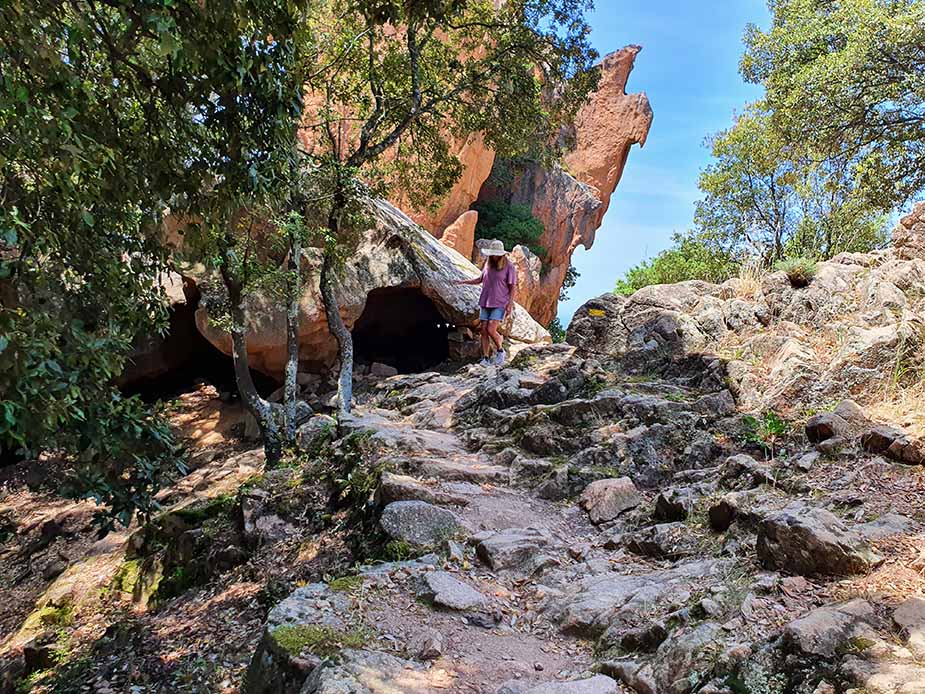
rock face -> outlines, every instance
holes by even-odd
[[[910,214],[902,218],[893,236],[894,244],[898,257],[907,260],[912,260],[916,259],[925,260],[925,202],[918,202]]]
[[[334,634],[348,633],[351,627],[342,616],[349,611],[349,598],[332,591],[324,584],[311,584],[297,590],[270,611],[262,639],[250,663],[243,691],[247,694],[271,694],[284,691],[298,692],[308,676],[321,661],[308,647],[301,647],[298,639],[286,638],[310,630]]]
[[[918,204],[894,231],[895,247],[869,253],[845,253],[817,265],[814,280],[804,288],[793,287],[785,273],[773,272],[754,283],[735,278],[718,285],[697,281],[648,286],[628,297],[605,295],[591,301],[576,312],[566,339],[584,355],[621,361],[624,368],[640,373],[676,373],[702,355],[721,351],[723,359],[713,362],[711,376],[727,382],[739,408],[748,411],[772,411],[795,420],[801,409],[827,410],[833,402],[849,398],[864,406],[882,401],[883,384],[903,374],[918,372],[925,360],[925,310],[918,290],[925,281],[925,259],[914,249],[925,248],[925,204]],[[852,404],[839,411],[812,417],[806,432],[813,442],[854,440],[863,427]],[[896,447],[891,456],[914,464],[919,458],[919,449],[910,442],[901,455]]]
[[[630,478],[624,478],[599,480],[592,483],[585,489],[580,498],[580,504],[587,511],[592,522],[596,524],[613,520],[622,513],[639,505],[643,499]]]
[[[869,623],[875,619],[874,608],[864,600],[854,600],[845,604],[819,608],[788,624],[783,630],[782,637],[785,649],[807,655],[832,658],[846,642],[853,638],[862,638],[871,634]]]
[[[372,199],[369,212],[375,224],[363,237],[351,261],[346,263],[338,287],[340,311],[349,329],[362,315],[371,291],[394,288],[419,291],[414,307],[403,307],[402,301],[411,295],[398,293],[385,304],[395,311],[398,320],[415,313],[421,300],[430,302],[437,315],[459,331],[477,326],[479,288],[454,285],[455,280],[472,278],[478,271],[470,262],[415,224],[404,214],[387,202]],[[279,303],[256,293],[248,299],[248,349],[252,367],[269,375],[281,376],[286,358],[285,313]],[[318,371],[329,367],[336,355],[336,344],[327,326],[318,284],[320,256],[315,252],[307,258],[307,283],[300,305],[300,359],[303,371]],[[501,331],[514,342],[529,343],[549,341],[548,333],[519,305],[510,319],[504,322]],[[196,313],[196,324],[202,334],[214,345],[227,354],[231,353],[231,335],[211,323],[207,297]]]
[[[469,210],[460,215],[456,220],[445,229],[440,237],[442,243],[467,257],[471,255],[475,240],[475,230],[478,220],[478,212],[474,210]]]
[[[487,598],[467,584],[462,582],[446,571],[435,571],[425,575],[426,588],[423,594],[433,600],[434,604],[452,610],[463,611],[481,608],[486,606],[488,602]]]
[[[326,662],[311,673],[300,690],[300,694],[365,694],[366,692],[380,694],[403,694],[414,691],[425,691],[428,681],[423,667],[406,660],[384,653],[376,651],[345,649],[341,654],[337,662]]]
[[[495,153],[485,145],[482,135],[477,133],[456,142],[451,148],[458,159],[462,169],[462,174],[450,191],[439,204],[436,210],[417,210],[405,203],[400,197],[395,201],[397,206],[407,211],[412,219],[437,237],[441,236],[465,214],[476,199],[483,184],[490,174],[495,160]],[[471,225],[474,230],[475,220],[471,220]]]
[[[521,289],[521,302],[538,322],[545,325],[556,315],[558,297],[574,251],[579,246],[590,249],[609,205],[611,196],[622,176],[629,152],[633,145],[644,145],[652,122],[652,111],[645,93],[626,95],[625,88],[640,46],[629,46],[607,56],[602,63],[600,86],[577,115],[572,134],[574,145],[564,158],[565,169],[558,166],[548,169],[536,164],[516,167],[513,181],[498,186],[489,178],[479,194],[479,201],[502,199],[508,202],[527,205],[544,226],[544,232],[539,242],[547,251],[546,270],[531,270],[531,278]],[[499,162],[497,166],[511,167],[510,162]]]
[[[861,442],[864,449],[869,452],[878,454],[901,463],[912,465],[920,465],[925,463],[925,444],[897,429],[883,425],[872,428],[861,437]]]

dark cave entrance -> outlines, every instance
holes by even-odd
[[[416,373],[430,369],[446,361],[449,356],[449,334],[454,329],[439,312],[431,300],[415,287],[388,287],[375,289],[369,292],[364,310],[352,329],[356,363],[361,364],[383,363],[396,368],[399,373]]]
[[[231,399],[237,398],[237,385],[235,380],[233,360],[214,346],[196,328],[195,315],[200,299],[199,291],[194,287],[187,290],[187,302],[170,308],[169,329],[164,336],[155,335],[139,337],[136,341],[136,350],[118,381],[119,388],[127,395],[138,395],[145,401],[169,400],[184,393],[194,391],[198,383],[206,382]],[[266,397],[280,385],[276,381],[253,369],[251,373],[259,393]]]

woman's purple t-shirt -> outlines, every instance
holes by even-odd
[[[494,271],[488,261],[484,267],[482,277],[482,286],[479,304],[480,308],[506,308],[510,301],[512,290],[516,283],[517,274],[512,262],[506,261],[504,269]]]

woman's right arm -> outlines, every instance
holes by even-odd
[[[482,274],[477,277],[470,280],[458,280],[453,284],[460,285],[478,285],[482,284],[483,280]]]

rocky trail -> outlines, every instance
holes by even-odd
[[[552,692],[829,691],[848,686],[845,672],[868,691],[913,692],[925,687],[925,669],[899,627],[918,633],[901,615],[918,614],[925,603],[907,601],[890,617],[898,593],[812,609],[858,593],[851,576],[896,578],[898,567],[919,549],[919,522],[885,511],[896,504],[885,498],[861,514],[844,512],[859,504],[819,503],[810,468],[827,466],[811,451],[788,450],[785,461],[758,459],[728,390],[710,390],[710,366],[684,379],[622,379],[564,346],[526,349],[505,369],[471,367],[456,375],[427,374],[386,380],[348,427],[388,463],[379,492],[379,525],[393,544],[434,551],[414,560],[360,567],[354,577],[333,587],[318,582],[299,589],[274,608],[246,681],[246,691],[361,692]],[[326,635],[343,645],[334,661],[321,661],[317,640]],[[845,671],[832,666],[835,654],[846,656]],[[838,411],[858,414],[850,402]]]
[[[343,422],[317,413],[299,428],[299,447],[277,469],[264,470],[262,454],[243,438],[247,427],[239,403],[205,387],[173,403],[173,421],[189,442],[192,472],[161,492],[164,511],[147,526],[93,539],[90,506],[60,502],[53,463],[23,468],[6,479],[0,503],[0,572],[12,597],[0,606],[0,691],[69,692],[377,693],[592,694],[623,691],[644,694],[913,694],[925,691],[925,480],[921,414],[925,265],[925,204],[900,223],[894,248],[870,254],[844,254],[820,265],[809,286],[795,286],[784,273],[714,285],[698,282],[648,287],[627,298],[607,294],[581,307],[568,330],[568,344],[519,347],[504,367],[447,365],[438,371],[386,377],[371,372],[357,380],[355,413]],[[312,379],[314,403],[328,399]]]

